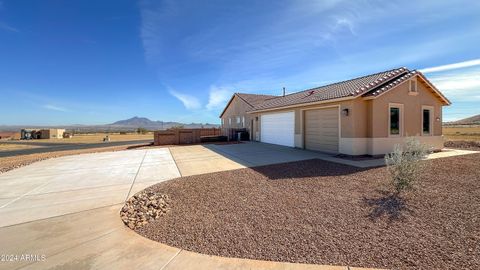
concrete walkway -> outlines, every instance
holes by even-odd
[[[128,197],[150,185],[180,176],[183,171],[185,175],[246,167],[238,160],[230,160],[220,152],[227,148],[207,148],[200,146],[190,146],[171,149],[179,159],[174,160],[168,148],[111,152],[70,156],[42,161],[0,175],[0,254],[5,255],[6,262],[0,262],[0,269],[325,269],[350,269],[346,267],[297,264],[217,257],[195,253],[171,247],[143,238],[124,226],[119,217],[119,211]],[[267,162],[282,162],[310,158],[309,154],[294,156],[284,154],[270,155],[272,150],[264,152]],[[262,158],[257,156],[257,160],[248,165],[260,164]]]

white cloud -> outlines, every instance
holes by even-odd
[[[351,34],[356,35],[356,33],[354,27],[354,23],[352,20],[345,18],[337,18],[335,24],[333,31],[334,32],[335,32],[342,28],[347,28],[350,32]]]
[[[201,108],[201,104],[197,98],[193,96],[186,94],[181,93],[172,89],[168,92],[170,92],[170,94],[182,102],[186,109],[191,110],[193,110]]]
[[[456,63],[444,65],[422,69],[420,71],[423,73],[430,73],[444,71],[457,69],[469,67],[476,66],[480,65],[480,59],[476,59],[472,60]]]
[[[474,69],[472,70],[468,70],[453,72],[442,74],[437,75],[429,78],[436,87],[449,98],[456,101],[480,101],[480,69]]]
[[[42,107],[46,109],[56,111],[66,112],[69,111],[65,108],[49,104],[44,105]]]
[[[210,88],[209,95],[209,101],[206,107],[209,110],[211,110],[224,107],[226,103],[231,97],[234,92],[232,88],[230,87],[218,87],[214,85],[213,84]]]
[[[0,29],[1,29],[12,32],[18,32],[16,33],[21,32],[18,29],[11,26],[5,23],[1,22],[0,23]]]

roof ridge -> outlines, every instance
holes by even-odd
[[[409,74],[411,71],[405,67],[401,67],[396,69],[378,73],[376,73],[369,76],[373,76],[378,75],[382,73],[387,73],[383,77],[375,80],[366,85],[365,85],[354,91],[350,93],[352,95],[364,93],[366,90],[367,94],[370,91],[375,89],[380,86],[399,78],[401,76],[407,74]],[[391,77],[389,78],[385,78],[385,80],[384,81],[384,77]],[[388,76],[392,73],[392,77]]]
[[[277,97],[276,95],[262,94],[249,93],[245,93],[235,92],[235,94],[248,95],[264,96],[268,96]]]
[[[261,94],[254,94],[244,93],[236,92],[235,91],[234,96],[237,96],[247,104],[251,107],[254,108],[255,108],[255,105],[250,102],[240,95],[262,96],[264,97],[268,96],[270,98],[267,98],[263,101],[269,100],[273,98],[277,97],[277,96]]]
[[[239,95],[243,93],[236,93],[238,92],[234,93],[234,96],[237,96],[247,104],[251,107],[254,108],[254,106],[249,102]]]
[[[370,96],[375,96],[381,93],[390,89],[416,74],[420,72],[415,69],[416,70],[409,70],[405,72],[398,74],[398,76],[394,77],[390,80],[386,81],[381,84],[377,85],[373,88],[368,90],[369,91],[364,92],[362,96],[367,96],[372,95]]]
[[[275,96],[278,98],[284,97],[300,93],[304,92],[313,91],[320,88],[328,87],[336,85],[341,83],[345,83],[356,80],[372,76],[378,75],[384,73],[390,73],[394,71],[404,69],[402,70],[408,71],[408,67],[407,69],[404,65],[403,67],[396,68],[371,74],[361,76],[346,80],[336,82],[329,84],[324,85],[303,90],[291,93],[284,96]]]
[[[405,67],[398,67],[400,68],[396,68],[388,70],[370,74],[353,78],[351,79],[346,80],[333,83],[322,86],[309,89],[303,91],[305,91],[312,90],[325,87],[332,86],[338,84],[356,80],[372,76],[378,75],[384,73],[389,73],[393,72],[397,70],[402,70],[400,69],[409,70]]]

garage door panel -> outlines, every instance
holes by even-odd
[[[294,145],[294,112],[288,112],[284,113],[277,113],[271,114],[261,115],[261,142],[276,144],[293,147]]]
[[[305,148],[312,150],[337,153],[338,152],[339,134],[339,129],[338,108],[326,108],[328,109],[309,110],[305,112]]]
[[[319,142],[320,141],[314,142],[313,141],[309,143],[311,144],[309,145],[337,145],[337,141],[333,140],[326,140]]]
[[[313,143],[309,146],[314,147],[331,147],[336,148],[337,146],[337,144],[333,142],[331,143]]]

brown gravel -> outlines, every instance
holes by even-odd
[[[480,151],[480,142],[474,141],[469,141],[461,140],[459,141],[446,141],[444,144],[444,146],[449,148],[464,149],[478,151]]]
[[[34,154],[33,154],[4,157],[0,157],[0,173],[31,164],[38,161],[64,156],[80,154],[91,153],[105,152],[112,151],[119,151],[123,150],[132,149],[140,146],[144,146],[144,144],[137,145],[128,145],[107,147],[84,149],[51,152]]]
[[[407,194],[403,200],[397,200],[386,192],[388,180],[385,168],[377,168],[365,170],[318,160],[312,160],[185,177],[155,185],[146,190],[169,196],[171,210],[164,216],[138,229],[139,234],[162,243],[192,251],[221,256],[292,262],[402,269],[480,269],[480,154],[475,154],[427,161],[430,166],[413,192]]]

